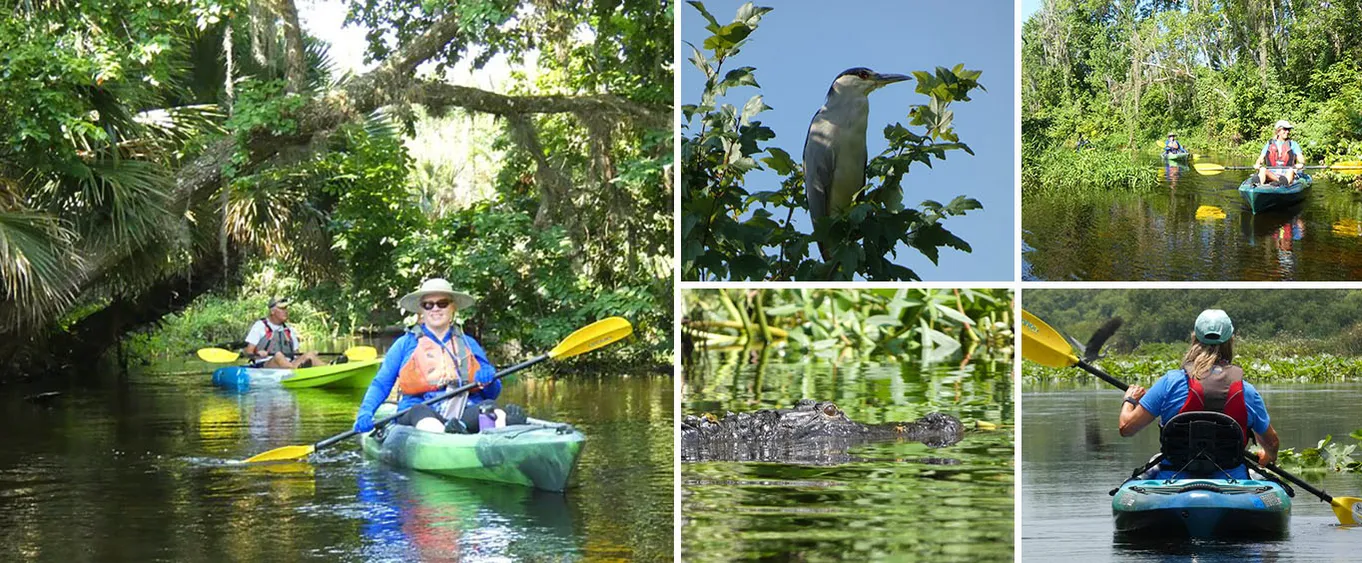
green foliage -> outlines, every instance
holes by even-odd
[[[181,311],[163,318],[155,329],[135,333],[124,340],[125,353],[146,363],[155,359],[181,359],[191,355],[200,348],[213,347],[243,339],[252,323],[266,315],[268,301],[271,295],[283,295],[291,292],[265,292],[256,287],[246,286],[239,296],[206,295]],[[336,326],[325,310],[306,300],[295,300],[289,309],[290,317],[288,323],[299,339],[304,351],[326,351],[319,348],[319,342],[336,337]]]
[[[1298,9],[1286,2],[1266,5],[1218,0],[1178,4],[1154,0],[1120,3],[1079,0],[1052,0],[1022,24],[1022,102],[1023,136],[1035,146],[1024,154],[1023,169],[1046,164],[1029,157],[1064,146],[1071,147],[1080,133],[1102,148],[1149,149],[1169,131],[1178,131],[1184,143],[1196,150],[1233,149],[1253,157],[1271,135],[1271,125],[1281,118],[1297,123],[1294,136],[1310,161],[1356,158],[1360,154],[1351,143],[1359,138],[1359,59],[1362,31],[1356,2],[1329,2]]]
[[[1000,289],[900,289],[858,290],[820,289],[774,290],[690,290],[683,292],[688,317],[683,326],[690,337],[709,346],[745,345],[755,342],[778,343],[787,339],[803,349],[831,358],[848,354],[867,357],[886,355],[898,357],[919,356],[923,364],[964,357],[966,362],[977,353],[981,357],[1010,361],[1012,348],[1011,292]]]
[[[710,34],[699,47],[689,44],[690,62],[706,76],[700,103],[682,105],[683,127],[691,133],[682,137],[681,253],[684,279],[852,279],[856,274],[872,280],[915,280],[919,274],[891,260],[899,243],[911,247],[936,263],[942,246],[970,252],[969,244],[943,227],[941,220],[983,208],[977,200],[961,196],[945,204],[926,200],[917,208],[904,207],[901,182],[913,162],[931,166],[932,159],[944,160],[948,151],[960,150],[974,154],[953,132],[951,103],[968,101],[981,73],[960,66],[915,72],[918,93],[928,96],[928,103],[912,106],[907,116],[911,126],[924,128],[918,133],[896,122],[883,129],[890,146],[867,164],[867,185],[853,206],[816,223],[812,233],[797,232],[791,220],[796,210],[808,208],[799,164],[784,150],[767,144],[776,134],[756,117],[769,109],[760,94],[751,95],[741,108],[717,101],[735,88],[759,88],[754,67],[724,68],[738,54],[771,8],[742,5],[731,23],[723,25],[697,1],[688,3],[704,16]],[[777,191],[748,192],[745,175],[764,166],[783,177]],[[826,261],[809,255],[810,246],[817,243],[828,251]]]
[[[1278,455],[1278,466],[1284,466],[1289,470],[1307,472],[1362,472],[1362,461],[1353,457],[1354,452],[1358,449],[1358,443],[1362,443],[1362,429],[1353,431],[1350,435],[1357,443],[1344,445],[1332,441],[1332,435],[1326,435],[1315,447],[1303,449],[1299,454],[1292,448],[1281,450]]]
[[[1085,197],[1115,192],[1120,193],[1137,193],[1159,187],[1159,171],[1149,166],[1138,164],[1130,153],[1089,150],[1076,151],[1066,148],[1053,148],[1023,161],[1023,196],[1038,193],[1054,193]]]

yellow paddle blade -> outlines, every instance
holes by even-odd
[[[236,361],[239,356],[238,352],[229,351],[221,348],[205,348],[197,350],[196,354],[199,358],[208,363],[228,363]]]
[[[1332,231],[1335,235],[1352,237],[1356,238],[1362,235],[1362,223],[1355,219],[1349,218],[1343,218],[1332,224]]]
[[[1350,497],[1334,497],[1331,506],[1340,523],[1344,525],[1357,525],[1359,521],[1362,521],[1362,498]]]
[[[633,328],[629,321],[621,317],[610,317],[596,322],[575,331],[553,348],[548,354],[550,358],[558,359],[570,357],[594,350],[619,340],[633,333]]]
[[[1329,169],[1362,169],[1362,161],[1341,161],[1329,165]]]
[[[1048,367],[1071,367],[1080,361],[1072,352],[1072,348],[1060,333],[1027,311],[1023,310],[1022,315],[1022,335],[1023,339],[1022,352],[1024,358]]]
[[[1225,171],[1225,167],[1222,165],[1211,163],[1198,162],[1193,164],[1194,169],[1199,173],[1206,175],[1213,175],[1221,173]]]
[[[351,361],[360,361],[371,360],[377,358],[377,350],[371,346],[356,346],[345,350],[344,355]]]
[[[1225,212],[1220,207],[1203,205],[1198,207],[1195,216],[1197,220],[1218,220],[1226,218]]]
[[[244,463],[251,463],[298,460],[305,458],[314,451],[314,445],[296,445],[278,448],[256,455],[244,460]]]

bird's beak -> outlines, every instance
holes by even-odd
[[[874,85],[873,89],[877,89],[893,83],[910,80],[910,76],[899,74],[881,74],[877,73],[872,78]]]

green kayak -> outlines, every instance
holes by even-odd
[[[586,437],[570,425],[530,418],[527,424],[489,430],[475,434],[458,434],[423,431],[410,426],[390,424],[381,429],[363,435],[362,444],[365,454],[390,465],[455,478],[517,484],[549,491],[564,491]],[[384,404],[374,416],[380,418],[395,414],[395,405]]]
[[[366,388],[375,376],[382,362],[381,358],[366,360],[296,369],[255,368],[243,366],[232,366],[220,368],[214,371],[212,378],[213,383],[218,386],[242,391],[253,388],[275,387],[298,388],[324,387],[329,388]]]
[[[1164,158],[1171,161],[1182,160],[1186,159],[1190,154],[1190,153],[1184,150],[1179,152],[1167,152],[1163,154]]]

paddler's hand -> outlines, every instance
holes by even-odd
[[[362,433],[372,431],[375,426],[373,420],[373,415],[370,413],[360,413],[357,417],[353,427],[353,430],[358,433]]]
[[[1270,463],[1274,463],[1276,460],[1276,455],[1269,452],[1265,449],[1261,449],[1258,453],[1258,461],[1260,466],[1265,466]]]
[[[1137,403],[1144,396],[1147,391],[1144,387],[1137,385],[1130,385],[1125,393],[1126,402],[1134,401]]]

